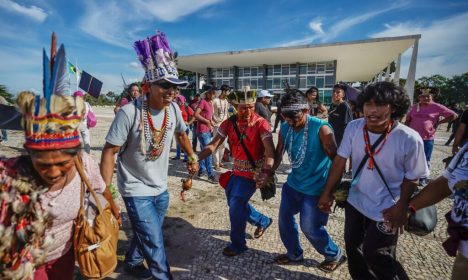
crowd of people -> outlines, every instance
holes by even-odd
[[[299,228],[313,248],[324,257],[317,267],[326,272],[332,272],[346,262],[352,279],[409,279],[405,269],[395,256],[400,232],[411,213],[451,196],[454,201],[451,211],[447,214],[449,234],[446,249],[449,256],[455,256],[452,279],[463,279],[468,272],[468,154],[468,109],[460,115],[431,99],[437,93],[435,88],[422,88],[417,91],[419,102],[410,107],[410,100],[404,89],[389,82],[378,82],[367,85],[351,105],[346,99],[346,86],[340,83],[333,86],[332,105],[328,109],[320,102],[319,91],[315,86],[305,92],[289,88],[277,102],[276,121],[272,124],[271,100],[274,96],[267,90],[254,91],[247,88],[235,92],[227,84],[218,88],[211,84],[189,101],[178,91],[188,83],[179,79],[174,56],[163,33],[159,32],[152,37],[135,42],[134,46],[145,73],[141,88],[136,84],[129,85],[127,94],[115,108],[115,116],[107,134],[99,166],[89,155],[89,132],[79,126],[87,126],[87,114],[91,111],[80,92],[71,96],[64,94],[62,86],[44,87],[44,97],[39,98],[29,91],[19,94],[17,105],[23,116],[26,155],[11,159],[0,158],[1,193],[0,230],[0,278],[23,279],[72,279],[75,255],[72,243],[74,220],[77,216],[82,183],[75,164],[77,157],[82,161],[94,189],[105,197],[117,222],[122,223],[119,208],[113,200],[117,191],[122,196],[132,228],[133,236],[123,264],[126,272],[141,279],[173,279],[165,251],[162,225],[169,205],[168,172],[172,140],[177,146],[175,160],[183,160],[190,176],[207,177],[209,182],[221,184],[225,189],[230,225],[230,242],[221,252],[227,257],[235,257],[247,250],[246,235],[247,222],[255,227],[254,239],[261,238],[276,220],[286,253],[276,255],[274,262],[280,265],[303,262],[304,255],[299,236]],[[257,210],[249,201],[255,192],[274,182],[275,173],[282,162],[285,152],[291,169],[282,187],[279,214],[271,218]],[[435,134],[439,124],[458,121],[454,132],[453,159],[440,177],[428,181]],[[332,192],[346,173],[346,166],[353,177],[345,205],[344,247],[339,246],[328,233],[326,226],[335,198]],[[223,184],[216,174],[224,165],[228,153],[233,168],[223,174]],[[48,76],[43,79],[51,84],[62,83],[66,80]],[[43,67],[61,67],[59,58]],[[279,125],[277,145],[272,138]],[[117,176],[117,186],[112,185],[114,170]],[[426,187],[414,196],[420,184]],[[294,218],[299,213],[299,226]]]

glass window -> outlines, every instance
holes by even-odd
[[[251,75],[252,77],[256,77],[258,74],[258,68],[256,67],[252,67],[251,70]]]
[[[223,69],[223,77],[229,77],[229,69]]]
[[[324,77],[316,77],[316,87],[319,88],[323,88],[324,86]]]
[[[310,74],[315,74],[316,72],[316,64],[314,63],[310,64],[309,63],[307,73]]]
[[[301,64],[299,67],[299,74],[301,75],[306,74],[307,66],[306,64]]]
[[[243,85],[246,86],[251,86],[250,79],[251,78],[244,78],[243,81]]]
[[[310,88],[311,86],[315,86],[315,76],[308,76],[307,79],[307,88]]]
[[[306,88],[306,78],[303,77],[299,79],[299,87],[297,88],[302,88],[302,89]]]
[[[320,98],[321,99],[323,103],[328,104],[332,103],[331,102],[331,98],[332,92],[331,90],[324,90],[326,91],[321,91]]]
[[[223,84],[229,85],[230,87],[230,80],[223,80],[222,83]]]
[[[257,79],[251,79],[251,85],[252,89],[257,89],[258,87]]]
[[[244,70],[244,76],[246,77],[250,76],[251,71],[250,73],[250,67],[245,67]]]
[[[331,75],[327,76],[325,76],[325,87],[333,87],[333,86],[335,83],[335,77]]]
[[[273,87],[273,79],[269,78],[271,79],[267,79],[266,88],[268,89],[272,89]]]
[[[290,64],[290,73],[288,74],[292,75],[296,75],[297,71],[297,67],[296,64],[292,64],[291,66]]]
[[[263,80],[264,82],[263,78],[258,78],[258,86],[257,84],[258,88],[259,89],[263,89]]]
[[[278,89],[281,88],[281,78],[274,78],[273,81],[273,87],[274,89]]]
[[[238,75],[239,77],[243,77],[244,75],[244,70],[241,66],[239,69],[238,67]]]
[[[289,65],[282,65],[282,74],[283,76],[288,75],[289,75],[290,70]]]
[[[317,64],[317,73],[319,74],[323,74],[325,71],[325,65],[323,64]]]
[[[268,66],[267,69],[267,76],[272,76],[273,74],[273,66]]]
[[[289,80],[289,85],[292,87],[296,87],[296,77],[290,77]]]
[[[277,75],[281,75],[281,65],[274,65],[274,70],[273,72],[275,72],[272,74]]]

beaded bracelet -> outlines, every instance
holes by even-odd
[[[118,192],[115,186],[112,183],[106,186],[108,187],[112,197],[114,199],[118,197]]]

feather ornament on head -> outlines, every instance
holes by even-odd
[[[23,116],[22,122],[25,133],[25,147],[30,149],[39,150],[50,150],[72,148],[76,147],[80,145],[80,141],[78,128],[85,113],[85,107],[83,97],[77,96],[71,97],[69,92],[68,69],[64,46],[62,44],[57,52],[56,49],[56,43],[55,32],[52,36],[51,57],[50,61],[43,49],[43,97],[37,96],[31,92],[21,92],[16,101],[18,109]]]
[[[161,80],[165,80],[171,83],[184,87],[188,85],[187,81],[180,80],[176,64],[177,53],[172,52],[165,35],[163,32],[157,31],[157,34],[149,38],[137,41],[134,44],[134,48],[137,54],[137,56],[145,71],[145,75],[144,80],[147,82],[155,82]]]

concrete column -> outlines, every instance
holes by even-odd
[[[196,74],[195,78],[196,84],[196,93],[199,93],[200,86],[198,85],[200,84],[199,81],[199,74],[198,72],[194,73]]]
[[[388,63],[385,74],[385,81],[387,81],[387,83],[390,79],[390,71],[391,63]]]
[[[262,75],[263,81],[262,88],[264,89],[268,89],[266,88],[267,82],[267,76],[268,66],[267,64],[263,64],[262,67]]]
[[[238,90],[238,68],[237,66],[233,66],[233,72],[234,70],[233,76],[234,86],[234,90]]]
[[[211,84],[212,76],[212,68],[207,68],[207,76],[206,85],[210,85]]]
[[[398,56],[398,58],[396,64],[396,68],[393,79],[394,84],[398,86],[399,85],[400,73],[401,56],[401,52]]]
[[[410,99],[412,105],[414,101],[414,88],[415,82],[416,66],[417,60],[418,48],[419,38],[415,39],[415,43],[414,44],[410,63],[409,67],[408,74],[405,85],[405,89]]]

